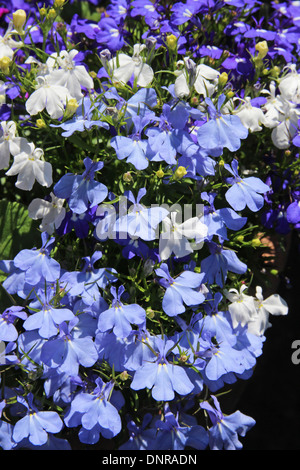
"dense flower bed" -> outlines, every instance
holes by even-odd
[[[182,2],[140,0],[27,2],[12,0],[0,3],[0,25],[1,135],[0,139],[1,219],[0,267],[1,271],[0,352],[0,447],[5,450],[30,449],[71,450],[86,446],[92,450],[107,441],[112,450],[242,449],[241,437],[256,424],[253,418],[238,410],[226,415],[222,410],[222,397],[236,382],[249,380],[263,349],[272,315],[287,315],[289,306],[275,291],[267,281],[278,274],[272,265],[265,262],[268,249],[263,240],[275,233],[283,237],[300,226],[299,154],[300,138],[300,75],[297,70],[300,42],[300,8],[297,1],[267,4],[256,0],[189,0]]]

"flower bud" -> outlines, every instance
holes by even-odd
[[[37,119],[36,124],[37,127],[40,128],[45,128],[46,126],[46,124],[44,120],[42,119]]]
[[[66,118],[73,116],[73,115],[76,111],[79,105],[76,99],[75,98],[71,98],[67,103],[65,113],[65,117],[68,117]]]
[[[220,85],[223,86],[227,83],[228,79],[228,74],[225,72],[224,72],[220,74],[218,80]]]
[[[156,172],[156,176],[159,178],[163,178],[165,174],[163,170],[161,169],[160,169]]]
[[[56,18],[57,14],[56,10],[54,8],[50,8],[49,13],[48,11],[47,19],[52,20],[54,20]]]
[[[120,373],[120,378],[123,382],[124,381],[128,380],[129,376],[128,372],[126,370]]]
[[[261,242],[259,238],[256,238],[252,239],[251,243],[252,247],[256,248],[257,247],[261,246],[262,243]]]
[[[0,58],[0,69],[4,74],[8,75],[9,73],[9,68],[11,64],[11,60],[10,58],[5,56],[5,57]]]
[[[62,8],[63,4],[64,6],[65,0],[55,0],[54,5],[53,4],[54,8],[58,9]]]
[[[123,174],[123,181],[129,183],[133,181],[133,180],[132,176],[130,172],[127,172]]]
[[[19,32],[23,32],[23,27],[25,23],[26,19],[26,12],[22,9],[17,9],[13,14],[13,24],[15,29]]]
[[[174,51],[175,50],[177,49],[177,39],[175,35],[172,34],[167,36],[166,41],[168,48]]]
[[[261,41],[256,44],[255,48],[258,52],[258,57],[261,59],[263,59],[267,54],[269,50],[268,47],[267,41],[263,40],[265,41]]]
[[[179,166],[176,170],[174,174],[174,178],[177,179],[182,179],[187,173],[187,171],[185,167],[181,166]]]

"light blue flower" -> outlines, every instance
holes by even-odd
[[[231,165],[225,164],[224,168],[231,173],[234,177],[227,178],[227,182],[233,185],[225,192],[225,197],[227,201],[232,207],[234,210],[238,211],[243,210],[246,206],[253,212],[259,211],[263,207],[264,201],[264,197],[260,194],[264,194],[270,190],[269,186],[256,177],[241,178],[238,173],[238,161],[234,159]]]
[[[218,99],[217,108],[214,105],[210,97],[205,99],[208,106],[209,121],[200,126],[197,132],[197,137],[200,147],[208,151],[209,154],[214,157],[219,156],[223,153],[223,149],[226,148],[232,152],[233,152],[239,149],[241,145],[241,139],[245,139],[248,135],[248,130],[242,124],[240,118],[236,115],[224,114],[220,111],[226,98],[223,93]]]

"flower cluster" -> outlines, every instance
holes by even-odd
[[[111,0],[105,10],[96,0],[85,2],[54,0],[33,3],[12,0],[0,3],[0,167],[5,241],[0,242],[2,290],[0,320],[0,412],[0,447],[6,450],[29,449],[72,450],[80,445],[97,446],[107,438],[117,450],[241,449],[240,439],[256,422],[238,410],[226,415],[222,410],[223,390],[251,376],[271,326],[270,315],[287,315],[289,306],[277,293],[264,294],[270,286],[261,284],[263,246],[259,239],[264,229],[284,233],[300,227],[299,160],[297,150],[300,145],[300,74],[297,70],[300,30],[300,7],[289,3],[267,5],[255,0],[197,1],[173,2],[129,0]],[[7,243],[17,235],[22,242]]]

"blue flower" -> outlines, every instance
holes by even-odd
[[[158,431],[157,433],[155,449],[158,450],[166,450],[171,449],[176,451],[191,447],[200,450],[204,450],[208,444],[208,433],[202,426],[197,424],[196,420],[190,419],[193,417],[188,417],[191,422],[185,423],[185,416],[181,417],[182,424],[180,421],[180,416],[178,412],[175,416],[169,409],[164,416],[164,420],[160,420],[156,421]]]
[[[234,177],[227,178],[227,182],[233,185],[226,191],[225,196],[226,199],[233,209],[238,211],[242,210],[247,206],[251,211],[256,212],[262,208],[264,203],[264,198],[261,194],[267,193],[271,189],[268,185],[264,183],[257,177],[253,177],[241,178],[238,173],[238,161],[233,159],[231,166],[225,163],[224,168],[231,173]]]
[[[101,295],[99,289],[104,289],[109,282],[113,282],[117,279],[113,274],[117,272],[112,268],[95,268],[94,265],[102,256],[101,251],[95,251],[91,257],[83,257],[84,264],[83,268],[79,271],[65,272],[61,277],[61,283],[65,284],[65,288],[71,296],[80,296],[86,305],[91,305],[96,301],[100,299]]]
[[[75,113],[71,119],[64,122],[58,125],[50,124],[51,127],[59,127],[63,129],[62,136],[67,137],[71,136],[76,131],[82,132],[86,130],[90,129],[94,126],[107,128],[108,130],[109,126],[106,122],[101,122],[101,114],[105,112],[106,106],[104,103],[92,103],[90,97],[85,97],[78,102],[79,105]],[[98,119],[93,118],[93,114],[96,110],[99,116]]]
[[[51,303],[51,298],[46,292],[42,295],[40,292],[39,296],[39,300],[36,302],[31,302],[29,305],[29,309],[34,311],[25,320],[23,326],[25,330],[37,330],[42,338],[49,338],[56,335],[58,331],[58,327],[60,323],[74,319],[75,317],[73,313],[70,309],[63,307],[54,307]]]
[[[204,278],[204,273],[199,274],[191,271],[185,271],[174,279],[170,275],[168,267],[166,263],[162,263],[159,269],[155,269],[156,275],[162,278],[158,282],[166,289],[162,303],[162,307],[165,313],[170,316],[175,316],[185,312],[186,308],[184,304],[191,306],[195,306],[201,304],[205,299],[204,295],[199,290]]]
[[[17,397],[18,402],[24,405],[27,410],[27,414],[17,422],[14,426],[12,437],[14,441],[18,443],[27,438],[34,445],[39,446],[45,444],[48,439],[48,433],[54,434],[60,432],[63,427],[63,423],[57,412],[51,411],[39,411],[33,402],[33,396],[30,392],[27,396],[27,401],[21,397]]]
[[[242,448],[242,444],[239,440],[239,435],[245,436],[246,432],[252,428],[255,424],[255,420],[250,417],[245,415],[239,411],[237,411],[232,414],[225,416],[222,412],[218,401],[216,397],[212,395],[214,407],[205,401],[200,404],[201,408],[207,411],[212,422],[212,427],[209,428],[209,446],[211,450],[238,450]]]
[[[6,342],[15,341],[18,337],[18,331],[14,323],[18,318],[26,321],[27,315],[24,311],[24,307],[17,306],[13,306],[4,310],[4,312],[0,316],[0,341],[8,341]]]
[[[68,199],[69,206],[72,211],[78,214],[84,213],[86,211],[91,207],[95,206],[102,202],[108,195],[108,188],[103,184],[94,180],[94,176],[95,172],[100,171],[103,167],[103,162],[93,162],[88,156],[84,161],[85,170],[82,175],[75,175],[71,173],[65,174],[55,185],[53,191],[56,196],[64,199]]]
[[[227,249],[219,245],[212,241],[206,242],[211,254],[207,257],[201,261],[201,271],[205,272],[205,277],[204,282],[211,284],[217,283],[222,288],[226,282],[228,270],[229,271],[239,274],[244,274],[247,270],[247,265],[239,260],[237,256],[233,250]]]
[[[111,293],[114,297],[111,308],[100,313],[98,321],[98,329],[103,332],[112,329],[116,336],[122,338],[126,338],[130,333],[132,329],[131,324],[141,325],[145,322],[146,316],[145,310],[137,304],[132,304],[124,305],[120,299],[125,290],[124,286],[120,286],[117,292],[115,287],[111,287]]]
[[[168,361],[168,356],[171,350],[176,344],[172,341],[156,337],[154,348],[155,352],[155,355],[151,363],[150,360],[144,363],[135,373],[130,387],[134,390],[138,390],[146,388],[151,389],[153,398],[158,401],[172,401],[175,397],[175,392],[181,395],[186,395],[192,392],[194,385],[190,380],[186,372],[185,368],[174,364]]]
[[[209,206],[204,206],[204,213],[203,220],[204,224],[208,227],[208,237],[212,237],[214,235],[218,235],[219,239],[228,240],[227,233],[227,228],[235,231],[239,230],[244,226],[247,221],[247,217],[242,217],[230,208],[215,209],[214,202],[217,193],[211,193],[203,192],[201,195],[202,199],[208,202]]]
[[[208,151],[211,156],[218,156],[222,154],[224,147],[233,152],[239,149],[241,145],[241,139],[245,139],[248,135],[248,130],[242,124],[240,118],[236,115],[224,114],[220,111],[226,98],[223,93],[218,99],[217,108],[214,105],[210,97],[205,99],[208,106],[209,121],[200,126],[197,132],[197,137],[200,147]]]
[[[131,163],[138,170],[142,170],[148,167],[149,161],[153,156],[154,154],[150,147],[147,139],[142,139],[141,136],[144,126],[149,123],[147,116],[141,119],[139,116],[135,116],[131,118],[134,123],[135,131],[132,135],[128,136],[116,136],[112,138],[110,144],[115,149],[118,159],[122,160],[126,158],[127,163]]]
[[[147,208],[139,202],[146,193],[146,188],[141,188],[136,199],[134,197],[131,191],[126,192],[125,196],[133,203],[126,215],[121,215],[116,221],[114,225],[114,231],[125,234],[125,238],[128,235],[133,238],[140,238],[146,241],[153,240],[157,237],[155,231],[160,222],[168,215],[169,211],[162,207],[153,207]]]
[[[75,319],[70,321],[68,325],[65,321],[59,325],[59,332],[58,336],[53,337],[43,344],[41,354],[41,360],[49,367],[54,369],[59,367],[60,372],[66,373],[70,375],[77,375],[79,370],[79,365],[86,367],[92,367],[98,359],[98,354],[92,338],[88,336],[80,337],[75,336],[73,330],[79,321],[76,316]]]
[[[79,432],[79,438],[81,442],[92,444],[98,442],[101,433],[105,438],[110,439],[118,434],[121,430],[121,419],[117,407],[110,402],[110,398],[114,385],[113,381],[106,383],[105,384],[99,376],[95,381],[96,386],[91,393],[83,391],[76,394],[69,409],[65,415],[64,420],[65,424],[69,427],[83,426]]]
[[[127,421],[127,427],[129,435],[128,441],[123,444],[119,447],[119,450],[153,450],[157,432],[155,428],[149,428],[148,426],[153,418],[152,413],[146,413],[139,427],[133,420],[129,419]]]
[[[31,285],[37,285],[42,280],[53,282],[60,277],[60,266],[57,261],[50,257],[51,250],[55,241],[54,237],[49,238],[48,233],[44,232],[41,234],[42,242],[42,247],[39,249],[34,248],[21,250],[14,259],[14,266],[25,272],[25,282]]]

